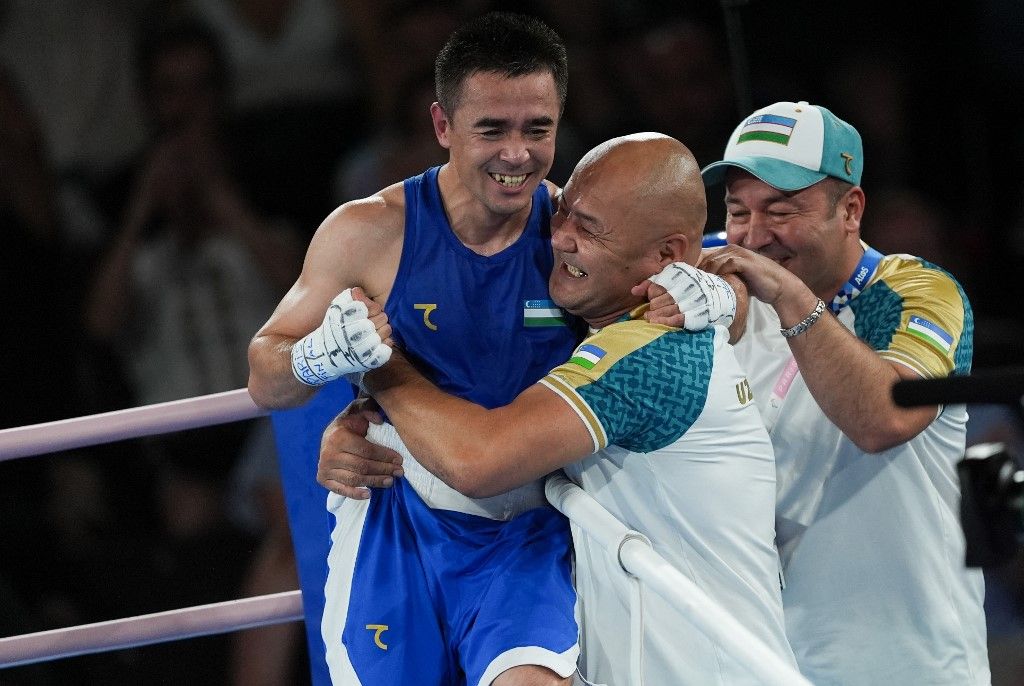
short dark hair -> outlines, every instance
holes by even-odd
[[[492,12],[468,22],[454,31],[440,51],[435,61],[435,84],[437,101],[450,117],[458,105],[465,79],[478,72],[489,72],[512,78],[528,75],[543,71],[550,71],[555,81],[561,109],[566,99],[568,77],[567,54],[564,43],[558,34],[541,20],[527,15],[505,12]]]
[[[849,182],[833,177],[826,177],[825,182],[825,188],[827,196],[827,201],[831,209],[831,213],[828,218],[834,217],[838,209],[838,205],[843,198],[855,185]]]

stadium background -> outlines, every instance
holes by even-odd
[[[5,229],[0,258],[0,297],[5,318],[0,385],[12,398],[0,412],[0,428],[133,406],[142,397],[119,341],[135,333],[127,327],[102,337],[87,323],[86,308],[121,233],[143,163],[160,145],[153,112],[139,90],[139,46],[188,16],[200,17],[221,42],[226,63],[224,136],[216,148],[248,210],[301,251],[330,209],[443,160],[429,127],[433,57],[447,33],[465,17],[508,6],[479,0],[448,3],[352,0],[0,0],[0,225]],[[513,9],[545,18],[568,42],[571,76],[553,180],[561,183],[583,151],[612,135],[654,129],[680,138],[703,164],[717,159],[741,113],[738,99],[757,107],[779,100],[804,100],[825,105],[860,129],[866,148],[864,237],[884,252],[912,252],[946,267],[962,281],[976,311],[975,369],[1022,364],[1024,243],[1024,130],[1019,121],[1019,94],[1024,86],[1024,23],[1017,3],[1001,0],[934,6],[870,1],[853,4],[787,0],[727,3],[739,21],[750,90],[737,95],[722,2],[573,1],[521,2]],[[285,551],[267,467],[236,447],[257,428],[247,424],[228,435],[184,434],[159,449],[139,441],[2,464],[0,488],[0,636],[238,597],[246,593],[269,545]],[[235,637],[215,637],[0,672],[0,684],[231,683]],[[989,573],[989,613],[994,683],[1024,684],[1024,564],[1018,559]],[[1020,427],[1004,408],[974,407],[970,439],[1007,438],[1021,455]],[[286,656],[291,674],[302,680],[304,653],[300,641]],[[711,197],[710,231],[722,226],[718,198]],[[139,311],[132,322],[145,328],[147,312]],[[172,364],[157,374],[176,375]]]

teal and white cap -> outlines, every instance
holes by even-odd
[[[739,124],[730,137],[722,160],[709,165],[701,172],[706,186],[723,182],[727,169],[731,166],[743,169],[775,188],[786,191],[794,191],[806,188],[830,176],[856,185],[860,184],[863,167],[863,149],[860,135],[854,127],[834,115],[827,108],[802,102],[779,102],[756,111]]]

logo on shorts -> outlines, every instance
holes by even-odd
[[[437,304],[414,304],[414,308],[417,310],[423,310],[423,320],[425,325],[429,330],[436,331],[438,330],[437,325],[430,320],[430,316],[433,311],[437,309]]]
[[[375,624],[369,624],[364,628],[375,631],[374,637],[373,639],[376,646],[381,649],[386,651],[388,647],[381,639],[383,633],[389,629],[389,625]]]

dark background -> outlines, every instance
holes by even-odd
[[[608,137],[643,130],[667,132],[689,145],[702,165],[718,159],[734,126],[748,111],[779,100],[804,100],[827,107],[859,128],[866,148],[864,238],[882,251],[915,253],[948,269],[961,281],[975,310],[975,369],[1022,365],[1024,250],[1024,129],[1019,118],[1024,72],[1024,20],[1019,3],[1002,0],[947,4],[757,0],[730,3],[740,31],[727,36],[722,3],[583,0],[520,3],[338,0],[183,0],[164,2],[117,0],[0,0],[0,311],[4,312],[0,383],[6,395],[0,428],[133,406],[141,397],[127,370],[126,331],[100,337],[86,324],[86,305],[122,229],[143,166],[167,135],[141,90],[139,50],[165,27],[198,15],[221,42],[226,66],[219,158],[252,216],[285,229],[300,252],[332,208],[445,160],[429,126],[433,58],[447,34],[464,19],[490,9],[513,9],[545,18],[569,46],[571,77],[553,180],[562,183],[582,153]],[[233,433],[179,435],[158,449],[139,441],[0,464],[0,636],[241,597],[248,592],[269,538],[280,533],[280,512],[263,504],[255,517],[236,501],[257,496],[240,484],[249,459],[236,449],[253,427],[245,423]],[[244,633],[0,671],[0,684],[192,684],[257,683],[238,669],[240,635],[258,647],[286,645],[279,683],[301,683],[304,677],[302,641]],[[995,684],[1024,684],[1022,564],[1018,560],[988,571],[991,650]],[[971,441],[1006,439],[1019,451],[1020,427],[1004,407],[972,407]],[[708,231],[722,228],[721,200],[713,194]],[[182,528],[183,515],[210,508],[207,520]],[[748,89],[737,92],[737,67],[748,72]],[[296,587],[285,570],[278,578],[279,591]],[[738,45],[746,56],[743,66],[729,60]],[[147,326],[144,311],[132,316],[135,326]]]

